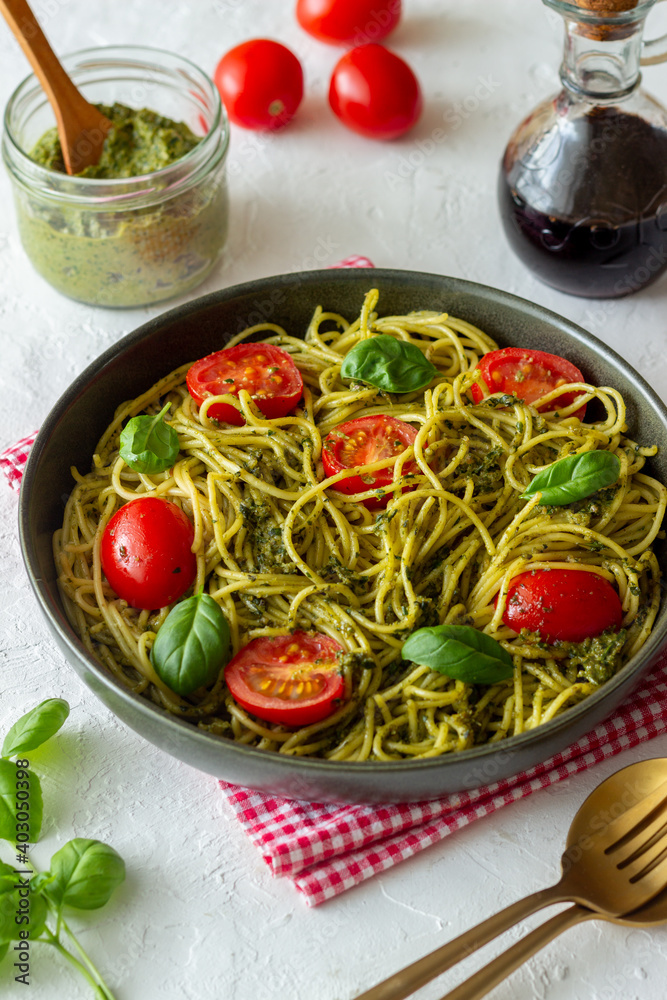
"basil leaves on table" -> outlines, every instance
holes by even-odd
[[[21,717],[11,726],[4,739],[0,756],[0,839],[15,841],[17,829],[25,830],[28,836],[28,842],[33,843],[38,840],[41,830],[43,814],[43,800],[39,777],[29,769],[27,761],[13,762],[9,758],[26,753],[40,747],[60,729],[69,715],[69,704],[61,698],[51,698],[43,701]],[[24,807],[29,799],[29,808]]]
[[[42,745],[61,728],[70,713],[68,702],[58,698],[51,698],[42,702],[23,716],[10,728],[3,741],[1,753],[2,758],[6,758],[33,750]]]
[[[161,472],[173,465],[179,453],[179,444],[177,432],[164,422],[164,416],[171,406],[168,402],[158,414],[137,416],[130,419],[120,435],[120,455],[129,467],[138,472],[150,475]]]
[[[49,899],[58,907],[65,905],[80,909],[97,909],[106,904],[117,886],[123,882],[125,877],[125,864],[120,855],[109,845],[94,839],[74,838],[52,855],[49,873],[45,873],[40,883],[46,890]]]
[[[341,378],[352,379],[368,383],[385,391],[397,393],[407,393],[423,388],[429,384],[437,374],[436,368],[416,345],[395,338],[389,335],[378,335],[359,342],[346,356],[341,367]]]
[[[204,685],[212,683],[217,677],[228,656],[230,641],[229,626],[218,604],[208,595],[199,593],[177,604],[169,613],[164,623],[158,632],[151,653],[151,661],[158,675],[171,690],[180,695],[186,695]]]
[[[599,490],[616,482],[620,473],[620,460],[616,455],[605,451],[589,451],[565,457],[554,463],[536,475],[521,495],[522,499],[533,497],[537,492],[541,493],[541,503],[545,505],[560,506],[586,498]]]
[[[94,839],[74,838],[53,854],[49,870],[37,872],[29,854],[30,847],[38,840],[42,823],[43,803],[39,777],[29,767],[30,761],[23,755],[40,747],[60,729],[69,714],[69,705],[62,698],[51,698],[44,701],[21,717],[10,729],[4,739],[0,759],[0,839],[8,842],[15,853],[13,866],[0,861],[0,962],[8,955],[12,956],[14,980],[29,986],[28,943],[31,956],[36,943],[52,947],[82,974],[99,1000],[114,1000],[113,994],[67,923],[64,909],[93,910],[106,904],[115,889],[125,879],[125,865],[119,854],[110,846]]]
[[[37,841],[41,831],[43,816],[43,800],[40,781],[37,775],[26,767],[20,769],[20,777],[17,777],[17,765],[9,760],[0,758],[0,839],[15,840],[17,828],[24,830],[28,836],[28,842],[33,843]],[[29,795],[29,809],[25,809],[25,796],[26,791]],[[20,790],[21,796],[17,796]]]
[[[513,677],[513,661],[511,655],[492,637],[470,626],[445,625],[421,628],[410,636],[401,648],[403,658],[428,667],[453,679],[473,684],[494,684]]]

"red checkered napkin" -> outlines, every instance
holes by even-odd
[[[288,877],[310,905],[319,904],[432,845],[475,820],[651,738],[667,732],[667,652],[635,693],[606,721],[576,743],[549,760],[513,778],[430,802],[376,806],[337,806],[292,801],[219,782],[225,800],[275,876]],[[0,454],[0,468],[13,488],[18,491],[27,455],[36,435],[32,434]],[[352,256],[335,267],[373,267],[367,258]]]
[[[24,469],[30,449],[37,435],[37,430],[0,453],[0,469],[5,476],[9,484],[14,490],[19,491]]]

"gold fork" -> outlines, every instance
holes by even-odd
[[[667,819],[664,814],[667,804],[667,757],[632,765],[617,772],[596,788],[579,809],[569,831],[566,849],[562,857],[562,876],[557,884],[517,901],[458,937],[358,996],[355,1000],[401,1000],[527,916],[546,906],[563,901],[572,901],[580,905],[568,911],[574,920],[574,910],[583,910],[586,916],[577,912],[575,921],[597,915],[612,920],[645,905],[667,887]],[[452,998],[468,1000],[466,993],[451,993]],[[635,804],[628,807],[627,798],[634,799]]]

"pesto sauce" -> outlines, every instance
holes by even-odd
[[[115,102],[112,106],[100,104],[95,106],[113,125],[105,140],[102,156],[98,164],[88,166],[75,176],[103,179],[124,179],[141,176],[169,166],[192,150],[200,141],[184,123],[177,123],[148,109],[137,110]],[[55,127],[48,130],[35,145],[29,155],[35,162],[48,169],[66,173],[58,131]]]
[[[126,307],[155,303],[191,291],[208,276],[219,259],[226,240],[228,225],[228,196],[223,163],[213,152],[212,169],[200,170],[196,183],[182,185],[171,194],[161,195],[159,187],[137,207],[122,207],[101,196],[81,204],[36,189],[14,188],[20,239],[35,270],[60,292],[79,301],[109,307]],[[98,180],[125,180],[168,166],[195,148],[200,140],[186,127],[145,109],[138,111],[117,104],[97,107],[118,123],[107,139],[101,162],[77,175]],[[29,155],[41,165],[56,172],[64,172],[61,149],[55,128],[41,138]]]
[[[557,647],[566,651],[569,663],[578,668],[578,680],[586,680],[597,685],[602,685],[616,674],[622,663],[622,653],[624,644],[627,637],[627,629],[622,629],[618,631],[608,630],[595,637],[589,637],[578,643],[568,642],[560,642],[554,643]]]

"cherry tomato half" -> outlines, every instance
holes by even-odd
[[[322,720],[334,712],[344,693],[344,681],[339,669],[338,653],[343,652],[343,647],[336,641],[322,634],[297,632],[290,635],[257,638],[241,649],[225,667],[225,680],[234,699],[249,712],[266,721],[296,727],[309,725]]]
[[[145,496],[127,502],[109,521],[102,537],[100,554],[103,571],[112,589],[132,607],[151,610],[161,608],[179,599],[193,583],[196,575],[196,558],[191,549],[195,531],[189,519],[175,504],[158,497]]]
[[[192,398],[200,405],[208,397],[228,393],[237,397],[241,389],[247,390],[263,415],[270,419],[284,416],[295,408],[303,392],[303,381],[300,373],[289,354],[281,348],[265,344],[239,344],[207,356],[194,363],[187,373],[186,384]],[[216,420],[239,426],[245,423],[244,418],[232,404],[218,403],[209,407],[208,416]]]
[[[251,129],[280,129],[292,119],[300,104],[303,94],[303,73],[299,60],[287,47],[275,41],[261,38],[247,41],[230,50],[219,61],[214,74],[214,80],[230,119],[238,125]]]
[[[298,0],[296,7],[297,19],[303,29],[321,41],[329,43],[351,43],[376,42],[387,36],[398,24],[401,14],[401,0]]]
[[[410,424],[388,415],[374,415],[349,421],[338,426],[326,436],[323,443],[322,460],[326,476],[330,477],[345,469],[352,469],[399,455],[416,440],[417,432]],[[347,494],[354,494],[392,484],[394,477],[394,466],[389,466],[373,473],[347,477],[336,483],[333,488]],[[391,498],[391,494],[361,501],[370,510],[384,508]],[[403,465],[403,474],[418,472],[416,463],[410,460]],[[411,487],[404,487],[404,493]]]
[[[519,399],[530,404],[554,389],[567,383],[584,381],[581,371],[573,364],[564,358],[541,351],[510,347],[490,352],[482,357],[477,367],[490,392],[514,394]],[[569,405],[577,399],[578,394],[573,392],[564,394],[540,409],[551,412]],[[471,394],[474,402],[479,403],[484,397],[483,389],[476,383],[471,385]],[[573,414],[582,420],[586,409],[585,405]]]
[[[336,116],[350,129],[366,136],[385,140],[394,139],[408,131],[418,120],[423,105],[420,86],[412,70],[404,60],[381,45],[370,43],[349,50],[336,64],[330,82],[329,103]]]
[[[518,633],[522,628],[539,633],[543,640],[549,643],[556,641],[580,642],[587,638],[596,636],[610,628],[620,629],[622,618],[622,606],[617,591],[606,579],[594,573],[582,570],[547,569],[524,572],[514,578],[508,591],[503,622]]]

